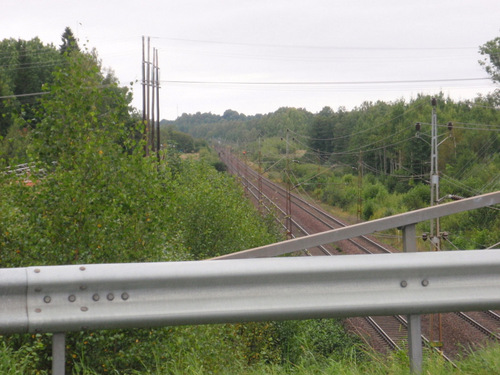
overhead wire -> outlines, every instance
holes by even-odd
[[[443,173],[441,176],[441,178],[458,187],[467,191],[473,196],[478,195],[480,195],[480,191],[473,188]]]
[[[10,95],[0,96],[0,99],[6,99],[17,98],[26,97],[43,95],[51,93],[47,91],[45,92],[41,92],[22,94],[16,94]]]
[[[500,174],[495,177],[493,177],[490,181],[483,185],[482,189],[480,190],[482,193],[493,190],[500,190]]]
[[[471,107],[476,107],[488,109],[500,110],[500,108],[498,107],[487,106],[475,104],[473,103],[469,105],[473,106]]]
[[[482,81],[489,80],[492,78],[486,77],[474,77],[470,78],[452,78],[430,79],[402,80],[384,80],[362,81],[221,81],[223,80],[215,81],[187,80],[160,80],[161,83],[171,84],[192,85],[237,85],[260,86],[314,86],[359,85],[399,84],[412,83],[430,83],[451,82]]]
[[[455,124],[465,125],[470,126],[475,126],[473,127],[462,127],[462,129],[482,130],[485,130],[483,129],[477,128],[475,127],[479,127],[494,128],[491,130],[497,131],[497,129],[500,130],[500,124],[491,125],[487,124],[466,123],[464,122],[454,122],[453,125],[455,128]]]
[[[52,92],[48,91],[44,91],[40,92],[31,93],[19,94],[14,94],[10,95],[0,96],[0,99],[6,99],[15,98],[26,97],[42,95],[50,94]],[[115,86],[116,85],[112,83],[110,84],[105,84],[99,85],[92,87],[83,87],[83,86],[66,90],[64,91],[71,92],[78,92],[82,90],[91,89],[97,88],[102,89]]]
[[[453,126],[453,129],[465,129],[470,130],[489,131],[500,131],[500,125],[478,124],[467,123],[459,122],[452,122]],[[438,127],[448,128],[448,124],[437,124],[437,128]],[[430,123],[424,122],[420,122],[421,125],[433,125]],[[455,125],[457,124],[469,125],[471,126],[465,126],[461,127]],[[485,127],[483,128],[479,128],[479,126]]]
[[[469,167],[476,164],[481,157],[482,159],[489,148],[495,141],[495,140],[490,138],[490,139],[483,143],[478,153],[477,152],[474,158],[469,157],[469,158],[465,164],[455,173],[455,177],[462,180],[468,177],[472,172],[470,168]],[[467,175],[466,173],[467,169],[469,169],[469,173]]]
[[[309,137],[302,135],[297,134],[299,133],[294,132],[294,134],[301,136],[310,140],[318,141],[322,140],[327,141],[342,139],[347,138],[371,131],[381,126],[386,125],[398,119],[419,108],[424,105],[424,103],[420,103],[406,110],[401,114],[386,121],[376,124],[369,128],[355,132],[351,133],[348,135],[337,137],[320,139],[316,138]]]
[[[428,177],[427,174],[419,174],[401,175],[388,173],[371,166],[365,162],[363,162],[363,166],[377,174],[381,174],[389,176],[393,176],[399,179],[423,179],[426,177]],[[357,155],[360,150],[356,150],[344,152],[335,153],[335,152],[330,153],[322,152],[318,153],[318,152],[307,145],[295,139],[294,142],[298,143],[313,153],[320,156],[326,156],[330,159],[332,156],[351,155]],[[361,150],[365,153],[375,151],[394,146],[415,138],[415,136],[413,136],[402,140],[388,145],[384,145],[380,147],[374,148],[367,150]],[[346,164],[340,161],[336,161],[336,162],[353,169],[357,170],[359,167],[348,164]],[[331,164],[331,168],[334,168],[336,165]]]
[[[44,48],[48,46],[44,46],[39,49],[30,49],[33,47],[26,48],[22,48],[18,49],[15,45],[7,47],[5,52],[0,52],[0,59],[7,57],[10,59],[12,58],[16,59],[21,57],[22,58],[35,56],[42,56],[56,53],[60,52],[54,49],[50,49]]]
[[[0,66],[0,70],[1,69],[5,71],[15,71],[31,69],[47,67],[51,67],[60,65],[64,65],[67,64],[63,61],[59,60],[51,60],[53,61],[40,62],[36,62],[24,64],[16,65],[17,64],[12,64]]]
[[[290,44],[280,44],[258,43],[238,42],[218,41],[216,40],[200,39],[178,38],[161,36],[151,36],[152,39],[167,40],[178,42],[185,42],[201,44],[215,44],[220,45],[243,46],[279,48],[306,49],[323,49],[344,50],[391,50],[395,51],[410,50],[416,51],[431,50],[477,50],[477,47],[463,46],[451,47],[447,46],[431,47],[410,47],[406,46],[404,47],[370,46],[352,46],[330,45],[318,45],[314,46],[310,45]]]
[[[265,173],[272,169],[273,167],[284,159],[285,159],[286,156],[284,156],[281,158],[273,164],[264,170],[263,173]]]

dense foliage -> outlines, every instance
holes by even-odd
[[[184,115],[172,124],[180,126],[198,136],[213,137],[231,144],[234,149],[250,158],[272,177],[285,181],[285,176],[292,176],[292,185],[297,186],[297,192],[311,194],[316,198],[365,220],[377,218],[428,206],[430,199],[429,178],[430,168],[431,96],[419,96],[409,101],[366,103],[350,111],[340,108],[336,112],[327,106],[315,115],[292,109],[281,109],[274,113],[257,118],[245,117],[230,121],[220,119],[209,124],[198,124],[206,115]],[[500,97],[496,93],[470,101],[455,101],[436,94],[438,126],[440,187],[440,197],[450,195],[466,197],[500,190]],[[496,207],[453,216],[444,220],[446,231],[452,233],[445,248],[484,248],[500,242],[500,234],[494,229],[500,227],[500,216]],[[294,161],[287,172],[286,158]],[[292,126],[283,128],[277,125],[288,122]],[[429,231],[428,225],[423,223],[420,230]],[[262,130],[275,127],[275,132]],[[233,131],[226,131],[231,122]],[[416,122],[420,123],[420,130],[416,129]],[[291,116],[300,113],[304,116]]]
[[[216,160],[216,156],[186,132],[208,139],[215,137],[229,141],[263,164],[278,178],[283,178],[285,156],[294,157],[290,174],[300,189],[350,212],[356,211],[356,196],[363,197],[362,217],[368,219],[426,205],[429,190],[425,183],[429,146],[422,140],[429,128],[430,98],[421,96],[407,103],[366,103],[351,111],[326,107],[316,115],[302,109],[284,108],[267,115],[245,116],[229,109],[221,116],[209,114],[184,115],[163,129],[164,149],[161,160],[144,157],[141,120],[130,106],[131,97],[127,88],[119,87],[112,72],[104,73],[95,52],[82,51],[69,28],[65,30],[59,50],[36,39],[26,41],[9,39],[0,42],[0,167],[25,162],[29,167],[15,172],[11,167],[0,174],[0,267],[17,267],[34,265],[187,260],[202,259],[275,241],[281,237],[271,220],[259,216],[251,207],[242,190]],[[367,360],[371,355],[333,319],[296,322],[272,322],[96,332],[76,332],[67,336],[67,369],[74,373],[291,373],[343,372],[360,362],[359,373],[396,373],[407,367],[407,358],[397,352],[392,361]],[[454,121],[453,135],[440,146],[443,194],[452,193],[466,196],[498,189],[500,170],[497,94],[457,103],[440,95],[438,107],[442,138],[449,135],[445,122]],[[50,363],[50,334],[1,336],[0,367],[2,373],[49,373]],[[453,241],[461,246],[483,246],[499,241],[499,214],[487,209],[452,217],[446,224],[454,234]],[[463,362],[462,373],[476,373],[475,363],[489,370],[498,368],[496,348],[486,361],[480,353],[475,361]],[[494,79],[499,67],[496,59],[497,39],[484,45],[485,67]],[[186,160],[178,152],[200,151],[198,160]],[[418,138],[413,125],[417,120],[423,124]],[[436,359],[426,366],[434,373]]]
[[[216,156],[202,148],[199,160],[184,160],[178,151],[195,151],[204,145],[190,136],[171,129],[164,134],[166,140],[160,163],[155,157],[145,158],[141,123],[130,105],[131,98],[127,89],[119,86],[111,73],[103,73],[95,52],[81,51],[67,28],[60,50],[42,45],[37,39],[29,42],[7,40],[0,44],[1,48],[13,49],[1,56],[6,58],[25,45],[38,48],[34,55],[57,60],[32,88],[23,87],[14,76],[26,74],[28,70],[14,62],[4,63],[0,76],[7,93],[43,92],[37,99],[21,104],[22,97],[10,97],[2,101],[3,135],[0,151],[1,166],[22,161],[29,167],[16,171],[14,166],[0,174],[0,267],[19,267],[37,265],[190,260],[207,258],[276,241],[282,237],[273,221],[259,216],[235,180],[214,168]],[[331,320],[306,323],[254,323],[168,328],[68,333],[66,348],[68,373],[186,373],[195,369],[204,373],[241,373],[252,367],[270,363],[279,364],[300,359],[303,344],[325,358],[333,354],[339,357],[356,339],[345,333],[338,322]],[[0,365],[3,373],[48,373],[50,366],[50,334],[1,336]],[[316,349],[316,344],[331,333],[330,339]],[[31,68],[42,69],[46,62],[37,62]],[[23,52],[27,60],[35,57]]]
[[[228,110],[229,116],[206,114],[183,115],[168,125],[207,139],[217,139],[250,158],[272,177],[284,181],[289,178],[298,193],[309,194],[360,219],[368,220],[428,206],[430,201],[429,177],[430,171],[432,103],[430,95],[419,95],[408,101],[402,99],[394,102],[366,102],[349,111],[342,107],[335,110],[327,106],[315,115],[301,109],[283,108],[266,115],[247,116]],[[434,97],[437,101],[438,152],[440,183],[440,197],[452,196],[467,197],[500,190],[500,90],[469,100],[455,101],[438,92]],[[443,228],[451,234],[443,248],[485,248],[500,242],[500,216],[497,208],[493,207],[445,218]],[[498,58],[500,38],[496,38],[479,48],[484,58],[481,63],[494,81],[498,81],[500,66]],[[429,231],[428,224],[420,224],[421,231]],[[294,163],[286,163],[287,158]]]

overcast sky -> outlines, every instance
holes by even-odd
[[[0,19],[0,39],[11,38],[31,39],[37,36],[45,43],[61,44],[61,36],[66,26],[71,27],[80,44],[97,49],[104,66],[112,68],[124,86],[134,82],[134,105],[142,110],[142,36],[151,36],[151,46],[158,49],[162,84],[160,95],[161,118],[174,119],[183,113],[208,112],[221,114],[228,108],[248,115],[272,112],[283,106],[305,108],[312,112],[319,112],[324,106],[353,108],[367,101],[409,99],[420,93],[433,94],[441,91],[456,100],[473,98],[478,93],[486,94],[495,88],[486,74],[479,64],[478,47],[500,35],[500,1],[496,0],[242,0],[78,0],[2,0]]]

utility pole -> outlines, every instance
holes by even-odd
[[[439,182],[438,159],[438,147],[437,124],[437,115],[436,110],[437,102],[436,98],[432,98],[431,102],[432,106],[431,133],[431,169],[430,174],[431,202],[431,206],[436,205],[439,198]],[[431,232],[430,240],[431,246],[431,250],[440,251],[441,247],[441,240],[439,230],[439,218],[431,220],[430,228]],[[440,313],[438,315],[438,342],[433,342],[433,333],[434,317],[431,313],[430,320],[430,337],[431,345],[442,347],[443,340],[442,337],[442,317]]]
[[[361,222],[362,210],[362,188],[363,172],[362,155],[362,151],[359,152],[358,167],[358,191],[357,212],[357,218],[358,222]]]
[[[431,138],[431,160],[430,183],[431,192],[430,205],[432,206],[436,205],[439,198],[439,183],[438,160],[438,147],[437,124],[437,119],[436,108],[437,102],[436,98],[432,98],[431,104],[432,104]],[[439,218],[431,220],[431,234],[430,239],[432,250],[439,251],[441,247],[439,229]]]
[[[144,139],[147,139],[147,133],[146,110],[146,71],[145,48],[145,38],[146,37],[142,36],[142,90],[143,103],[142,118],[144,128],[143,133],[144,131]],[[148,150],[147,143],[146,143],[144,152],[145,152],[146,157],[148,154]]]
[[[440,142],[438,142],[437,117],[436,109],[437,103],[437,99],[433,97],[431,101],[432,107],[431,130],[431,159],[430,182],[430,205],[433,206],[440,202],[439,191],[439,171],[438,148],[444,141],[450,137],[453,125],[452,122],[448,122],[449,135]],[[448,235],[440,232],[440,222],[438,217],[430,221],[430,233],[429,235],[431,251],[441,251],[441,238]],[[438,315],[438,341],[433,341],[434,321],[434,315],[430,314],[430,330],[429,335],[431,345],[437,347],[441,347],[443,342],[442,333],[442,317],[440,313]],[[421,124],[417,122],[416,127],[418,138],[420,133]],[[423,239],[427,240],[427,234],[423,233]]]
[[[146,97],[146,115],[147,119],[146,126],[146,141],[147,147],[146,156],[149,156],[149,149],[150,144],[149,139],[151,130],[150,113],[150,37],[148,37],[147,42],[147,53],[146,72],[147,80],[146,84],[147,88]]]
[[[149,139],[151,151],[154,155],[155,149],[155,129],[156,125],[155,112],[155,106],[156,102],[155,97],[156,92],[155,87],[156,82],[155,77],[155,48],[153,48],[152,55],[152,61],[150,69],[151,69],[150,73],[149,82],[148,89],[151,89],[151,105],[150,114],[151,118]]]
[[[262,173],[263,173],[262,169],[261,144],[261,140],[259,136],[258,143],[259,147],[258,156],[258,165],[259,169],[258,180],[258,188],[259,196],[258,194],[259,202],[259,211],[262,211],[263,205],[263,201],[262,180]]]
[[[249,185],[250,181],[249,180],[248,167],[246,150],[244,150],[243,153],[244,171],[243,169],[242,179],[247,181],[245,182],[244,183],[244,187],[245,193],[247,193],[248,194],[250,189]]]
[[[156,93],[157,107],[156,105],[157,113],[157,138],[156,136],[157,141],[157,145],[156,149],[157,151],[157,155],[158,163],[160,160],[160,150],[161,146],[160,133],[160,119],[159,98],[159,94],[160,84],[159,71],[158,50],[156,49],[156,89]]]
[[[287,181],[286,200],[286,218],[287,236],[292,237],[292,218],[291,195],[291,185],[290,174],[289,151],[289,131],[287,128],[286,133],[286,173],[285,171]]]
[[[145,37],[143,35],[142,40],[142,76],[143,112],[142,119],[144,127],[145,152],[145,156],[149,156],[151,150],[153,153],[156,149],[158,160],[160,160],[160,131],[159,90],[160,86],[159,77],[158,54],[158,50],[153,48],[152,64],[151,61],[151,56],[150,37],[147,38],[147,54],[146,49]]]
[[[431,151],[430,187],[430,205],[433,206],[440,202],[439,191],[439,171],[438,148],[444,141],[451,137],[453,125],[452,122],[448,122],[449,135],[439,142],[436,110],[437,102],[436,98],[432,98],[431,102],[432,106],[431,131],[431,143],[430,141]],[[438,251],[441,249],[441,238],[439,217],[430,221],[430,232],[429,236],[430,238],[431,250]],[[421,139],[429,144],[429,142],[425,141],[420,135],[421,123],[417,122],[415,126],[417,132],[416,137]],[[424,234],[423,239],[427,240],[427,234]]]
[[[317,152],[317,156],[318,164],[317,173],[320,174],[321,168],[321,158],[320,151],[318,148]]]

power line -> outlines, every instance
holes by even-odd
[[[407,129],[403,128],[395,133],[390,135],[386,137],[365,145],[357,146],[358,148],[354,149],[350,149],[345,151],[339,152],[320,152],[320,156],[327,156],[329,157],[335,155],[335,156],[342,155],[351,155],[358,154],[360,150],[364,153],[375,151],[382,149],[391,147],[397,145],[415,138],[414,135],[408,138],[389,144],[385,144],[382,146],[373,148],[366,150],[366,147],[372,146],[385,140],[389,138],[392,138],[398,134],[400,134]],[[295,139],[295,142],[299,143],[304,147],[312,152],[317,153],[317,151],[310,146],[306,144]]]
[[[419,104],[414,105],[410,108],[406,109],[403,113],[384,122],[379,123],[369,128],[348,134],[348,135],[330,138],[314,138],[299,134],[295,132],[290,130],[293,133],[298,136],[314,141],[329,141],[347,138],[361,134],[366,132],[371,131],[381,126],[389,124],[413,111],[415,111],[426,104],[422,102]]]
[[[29,93],[13,95],[0,96],[0,99],[9,99],[14,98],[27,97],[41,95],[51,94],[50,90],[45,92],[41,92]],[[107,84],[99,85],[91,87],[80,87],[76,89],[72,89],[66,90],[64,91],[70,92],[83,91],[81,90],[88,89],[96,89],[94,88],[104,89],[110,87],[118,86],[113,83],[109,84]]]
[[[12,71],[28,69],[32,69],[45,67],[49,67],[61,65],[67,65],[67,63],[61,60],[49,60],[51,61],[40,62],[36,62],[17,64],[9,64],[0,66],[0,70],[1,69],[5,71]]]
[[[453,123],[456,124],[464,125],[475,126],[488,127],[495,128],[499,128],[500,130],[500,125],[496,124],[498,125],[480,124],[471,123],[457,122]],[[475,128],[467,128],[463,127],[466,129],[477,129]]]
[[[52,54],[59,54],[59,51],[55,48],[53,49],[49,46],[45,46],[45,45],[40,48],[32,49],[34,47],[30,46],[28,48],[22,48],[18,49],[17,46],[10,46],[6,47],[0,45],[0,49],[1,48],[9,51],[0,52],[0,59],[7,59],[5,58],[13,59],[29,57],[40,56]]]
[[[256,47],[279,48],[293,49],[336,50],[377,50],[400,51],[414,51],[437,50],[477,50],[477,46],[471,47],[466,46],[458,47],[398,47],[376,46],[358,46],[312,45],[282,44],[251,43],[222,41],[198,39],[177,38],[157,36],[158,37],[150,37],[153,39],[160,39],[178,42],[183,42],[199,44],[211,44],[220,45],[237,46]]]
[[[193,85],[254,85],[263,86],[267,85],[274,86],[278,85],[291,86],[302,86],[315,85],[319,86],[328,85],[367,85],[390,84],[422,83],[456,82],[475,81],[491,80],[491,78],[481,77],[483,78],[462,78],[440,79],[403,80],[392,80],[370,81],[288,81],[276,82],[270,81],[266,82],[262,81],[203,81],[173,80],[161,80],[162,83],[172,84]]]
[[[15,95],[0,96],[0,99],[9,99],[14,98],[27,97],[41,95],[49,94],[51,92],[38,92],[36,93],[19,94]]]
[[[497,107],[487,106],[475,104],[470,104],[472,108],[473,107],[485,108],[487,109],[500,110],[500,108]]]
[[[500,131],[500,125],[479,124],[467,123],[457,122],[453,122],[453,129],[466,129],[471,130],[492,131]],[[448,128],[449,124],[439,124],[436,126],[440,127],[444,127]],[[422,122],[419,123],[422,125],[431,125],[430,123]],[[469,126],[457,126],[454,124],[471,125]],[[483,127],[484,128],[479,128],[479,126]]]
[[[500,132],[500,128],[486,128],[468,127],[463,127],[455,126],[454,124],[453,128],[456,129],[463,129],[472,130],[485,131]],[[447,126],[448,125],[437,125],[441,127]]]

